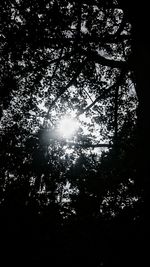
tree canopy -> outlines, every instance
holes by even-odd
[[[33,235],[33,239],[40,238],[46,240],[46,235],[53,236],[53,228],[62,231],[62,226],[70,230],[71,224],[78,224],[79,234],[83,223],[86,235],[91,224],[93,237],[95,226],[99,223],[99,228],[107,230],[105,226],[109,221],[126,222],[137,222],[142,213],[141,208],[143,202],[148,196],[145,190],[148,184],[147,172],[147,160],[145,153],[149,147],[149,140],[147,144],[149,120],[147,113],[148,105],[145,77],[148,73],[147,64],[143,59],[143,49],[146,38],[138,46],[142,31],[137,19],[139,12],[139,5],[135,11],[135,16],[131,16],[133,10],[127,0],[125,5],[122,1],[89,1],[46,0],[40,1],[7,0],[2,2],[0,11],[1,19],[1,75],[0,108],[0,198],[1,212],[6,222],[13,216],[17,218],[22,216],[27,233]],[[103,244],[101,244],[102,256],[98,261],[106,266],[107,262]],[[137,63],[137,52],[141,65]],[[102,236],[102,231],[96,230],[98,234]],[[65,232],[59,232],[62,239]],[[143,172],[144,179],[140,178]],[[114,231],[113,225],[110,231]],[[146,23],[146,18],[142,23]]]

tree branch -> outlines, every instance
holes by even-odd
[[[76,34],[77,42],[80,38],[81,28],[81,12],[82,14],[81,9],[81,4],[80,0],[77,4],[77,9],[78,17],[77,28],[77,32]]]
[[[118,100],[119,90],[119,86],[120,85],[116,86],[115,91],[115,97],[114,95],[115,100],[114,98],[115,101],[114,106],[115,104],[114,111],[114,136],[115,142],[117,142],[118,134]]]
[[[91,104],[84,109],[80,111],[77,115],[77,117],[79,116],[90,109],[100,100],[103,100],[101,99],[106,97],[106,93],[110,92],[112,89],[116,88],[117,92],[119,87],[119,86],[121,83],[123,79],[126,72],[125,70],[123,71],[122,71],[119,77],[115,83],[109,87],[104,89],[107,92],[103,92],[103,95],[98,96]],[[115,99],[118,98],[118,93],[115,91],[116,92]]]
[[[46,118],[47,117],[48,119],[49,115],[49,114],[52,108],[56,103],[61,96],[66,92],[66,90],[74,84],[78,76],[82,70],[85,65],[87,61],[87,57],[84,61],[83,59],[83,62],[80,64],[79,65],[74,76],[73,77],[68,83],[65,87],[62,88],[59,94],[50,105],[48,110]]]
[[[131,36],[127,34],[123,34],[119,35],[117,32],[114,34],[108,34],[104,37],[100,39],[99,37],[99,41],[102,42],[102,44],[109,43],[119,43],[129,39]],[[119,28],[118,31],[119,33]]]
[[[104,57],[97,53],[99,52],[95,51],[90,51],[89,58],[90,60],[96,62],[94,63],[99,63],[100,65],[107,66],[113,68],[117,68],[121,69],[127,67],[128,65],[128,63],[124,61],[118,60],[116,60],[108,59]]]
[[[99,147],[103,148],[101,147],[109,148],[113,146],[112,144],[106,143],[100,143],[96,144],[88,143],[79,143],[71,142],[63,140],[62,143],[65,145],[71,146],[75,146],[77,148],[99,148],[97,147],[101,148]]]

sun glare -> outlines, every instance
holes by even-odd
[[[79,127],[79,126],[78,122],[74,119],[69,117],[66,117],[62,119],[59,124],[58,131],[59,129],[59,134],[64,138],[69,138],[73,136]]]

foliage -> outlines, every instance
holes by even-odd
[[[96,171],[99,163],[99,156],[94,156],[91,146],[97,146],[102,142],[109,142],[112,146],[118,131],[122,133],[128,112],[134,122],[136,106],[136,100],[132,78],[132,73],[126,66],[130,52],[131,26],[125,18],[122,10],[115,8],[115,3],[112,10],[97,3],[93,4],[68,1],[35,2],[25,1],[12,1],[2,3],[1,13],[3,18],[2,31],[2,48],[3,52],[2,61],[2,92],[1,99],[2,115],[1,120],[2,142],[4,149],[1,155],[4,162],[1,169],[3,174],[2,188],[14,180],[25,181],[30,184],[33,195],[40,191],[48,195],[52,189],[55,201],[60,191],[57,187],[62,187],[68,182],[79,190],[86,176],[86,171],[93,170],[92,177]],[[61,119],[66,113],[76,117],[80,123],[80,129],[71,141],[75,144],[70,154],[65,153],[70,145],[66,141],[56,137],[56,130]],[[88,187],[92,188],[92,182],[89,181]],[[5,165],[5,161],[9,161],[9,166]],[[88,156],[84,155],[87,150]]]
[[[33,1],[11,0],[2,2],[1,9],[2,26],[1,31],[1,59],[0,124],[1,135],[0,140],[0,172],[1,210],[13,210],[14,214],[24,214],[34,222],[43,218],[43,225],[46,225],[45,235],[49,228],[60,227],[70,222],[91,222],[91,220],[111,220],[115,217],[120,218],[124,212],[127,220],[126,211],[132,210],[131,220],[137,220],[142,193],[136,190],[136,153],[137,119],[136,112],[138,101],[135,90],[134,75],[131,62],[132,56],[132,28],[123,9],[119,8],[117,1],[69,1],[63,0],[45,1]],[[79,126],[75,134],[68,138],[61,136],[59,129],[59,124],[66,116],[77,121]]]

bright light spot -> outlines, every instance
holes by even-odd
[[[68,138],[73,136],[78,129],[79,127],[79,122],[78,124],[77,120],[74,119],[69,117],[66,117],[64,118],[60,121],[58,129],[59,133],[59,135],[60,135],[64,138]]]
[[[69,155],[73,154],[74,150],[73,148],[66,148],[65,151],[65,153]]]

